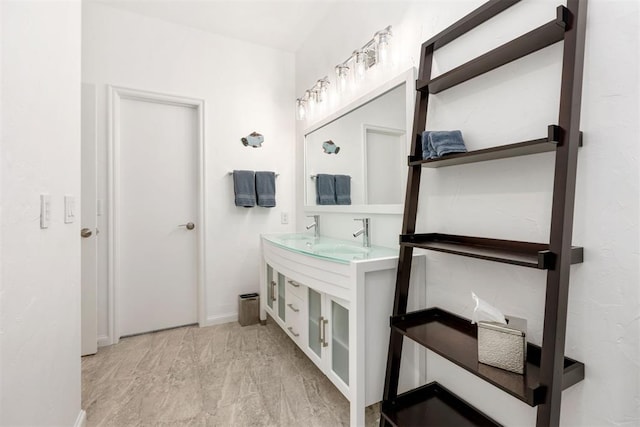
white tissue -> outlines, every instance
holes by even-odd
[[[503,324],[507,324],[506,320],[502,312],[496,308],[492,306],[485,301],[481,299],[472,291],[472,297],[476,304],[473,312],[472,319],[471,323],[474,324],[480,321],[488,321],[497,322]]]

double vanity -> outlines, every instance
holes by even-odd
[[[350,401],[350,425],[355,426],[364,425],[364,408],[382,399],[389,337],[389,323],[394,297],[398,250],[376,246],[366,247],[352,242],[305,234],[276,234],[262,236],[261,295],[261,320],[266,320],[267,313]],[[414,256],[411,279],[424,284],[425,256]],[[415,357],[405,370],[409,383],[417,379],[419,358]]]

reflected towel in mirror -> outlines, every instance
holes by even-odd
[[[336,205],[351,205],[351,176],[347,175],[335,175],[335,185]]]

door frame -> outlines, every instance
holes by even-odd
[[[206,185],[204,161],[205,157],[204,136],[204,100],[161,93],[127,88],[112,85],[108,85],[108,139],[107,150],[108,216],[108,330],[110,344],[116,344],[120,338],[118,321],[119,317],[118,304],[120,294],[119,290],[120,280],[119,256],[120,250],[118,237],[120,217],[119,195],[120,181],[120,126],[121,100],[128,100],[140,101],[192,108],[197,111],[197,133],[196,137],[198,170],[197,177],[197,238],[197,317],[199,325],[204,325],[206,321],[206,312],[205,308],[206,296],[205,284],[206,280],[206,252],[205,238],[206,223],[204,211],[206,204]]]

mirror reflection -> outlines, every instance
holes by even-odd
[[[402,83],[394,88],[323,126],[312,131],[305,136],[305,189],[306,205],[378,205],[399,204],[403,202],[407,152],[406,125],[406,83]]]

